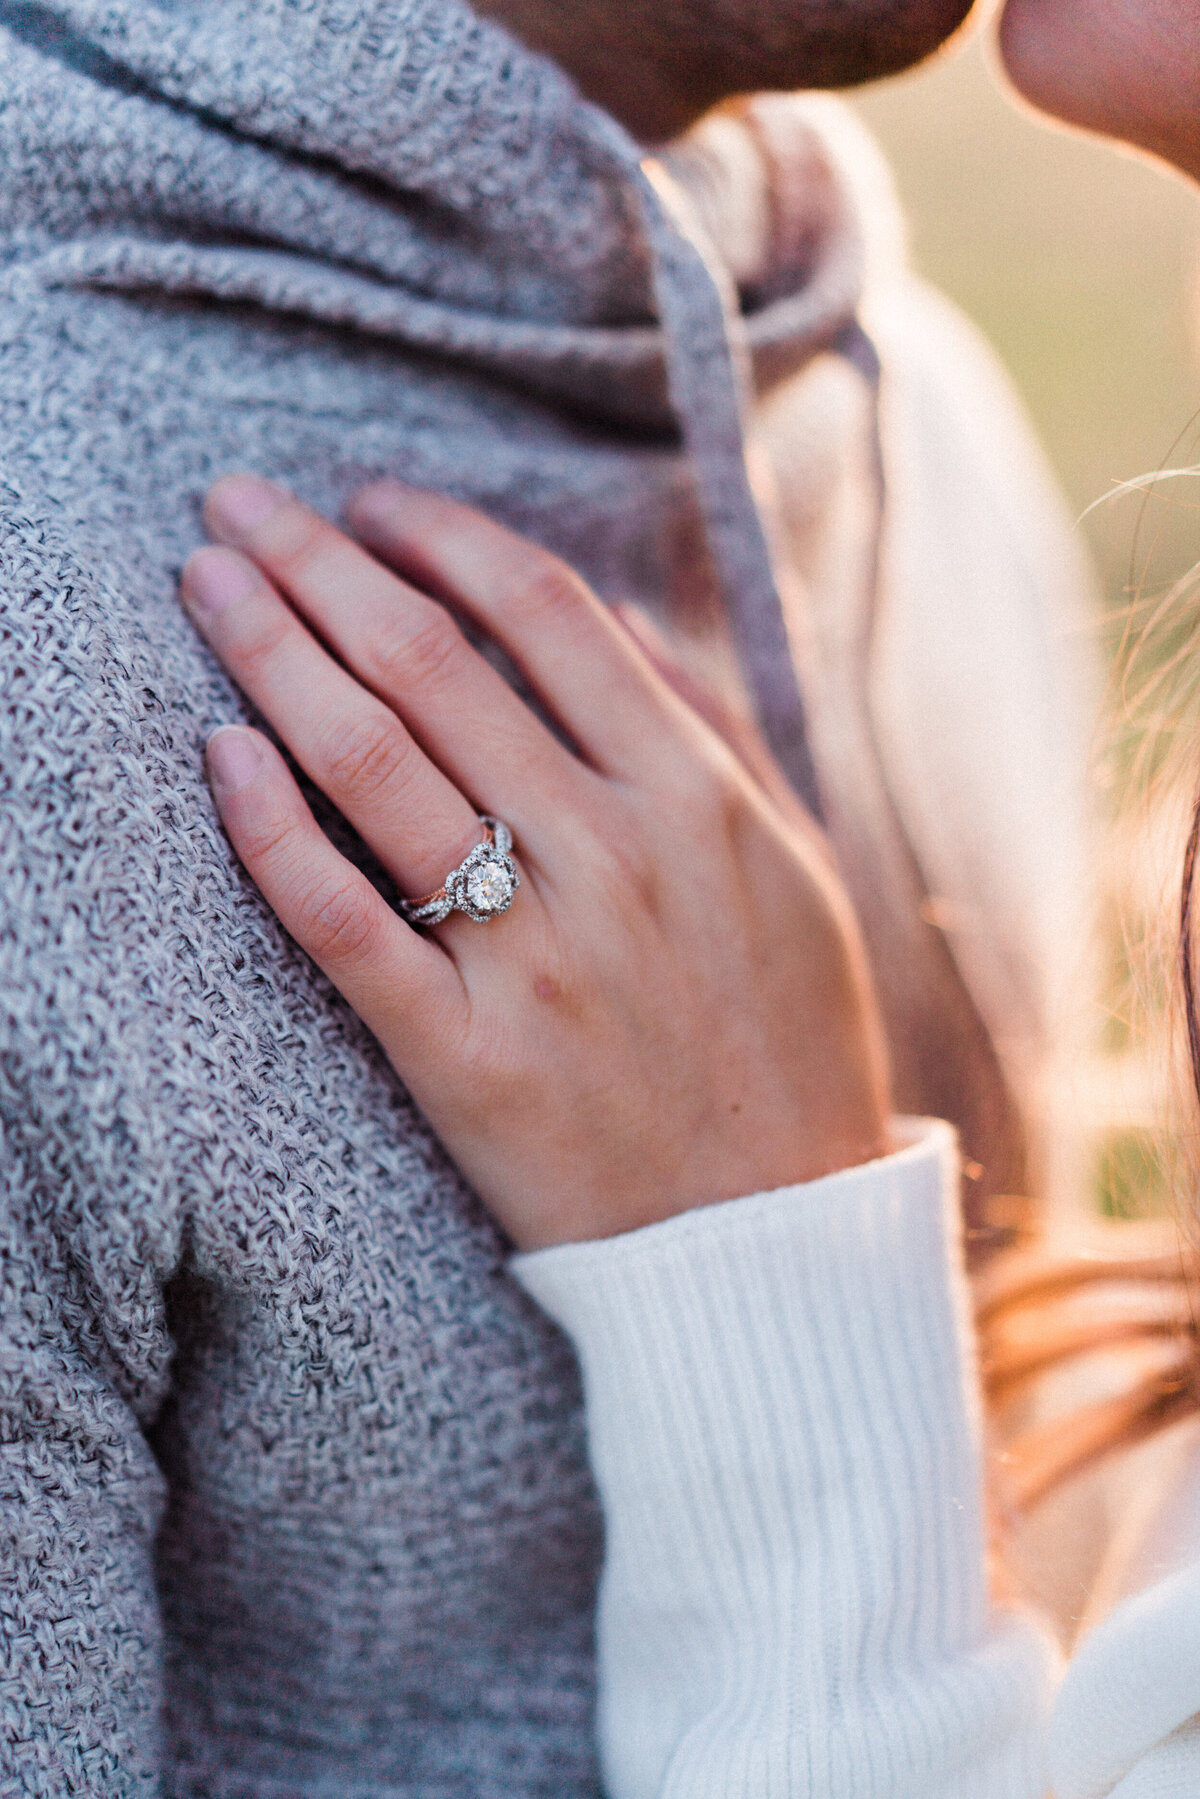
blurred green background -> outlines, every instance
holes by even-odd
[[[1200,458],[1200,355],[1197,324],[1200,269],[1200,201],[1186,184],[1147,161],[1041,122],[998,91],[980,32],[926,68],[866,91],[855,105],[889,155],[908,214],[915,261],[922,272],[961,304],[990,338],[1021,389],[1077,516],[1118,481]],[[1200,483],[1175,482],[1149,503],[1126,497],[1093,513],[1085,522],[1110,604],[1120,604],[1131,582],[1158,584],[1200,559]]]
[[[853,102],[888,154],[908,216],[914,260],[923,273],[958,302],[991,340],[1019,387],[1077,518],[1117,484],[1162,468],[1200,463],[1200,198],[1183,180],[1141,158],[1044,122],[1002,91],[982,32],[921,70],[868,90]],[[1141,939],[1175,877],[1146,878],[1155,819],[1115,807],[1100,870],[1098,957],[1102,995],[1095,1058],[1080,1086],[1092,1097],[1076,1100],[1090,1152],[1089,1197],[1094,1210],[1113,1221],[1161,1214],[1173,1182],[1155,1061],[1158,1006],[1137,1003],[1141,973],[1126,946]],[[1092,547],[1105,603],[1100,635],[1114,647],[1134,599],[1151,600],[1200,560],[1199,478],[1162,484],[1149,496],[1123,495],[1089,513],[1082,526]],[[1116,802],[1145,718],[1132,717],[1107,739]],[[1164,868],[1178,870],[1182,841],[1173,823],[1167,831]]]

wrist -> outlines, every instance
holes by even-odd
[[[645,1168],[612,1170],[603,1190],[584,1182],[566,1202],[537,1209],[538,1230],[520,1235],[517,1250],[529,1253],[620,1238],[658,1224],[740,1200],[747,1196],[807,1188],[812,1184],[888,1158],[908,1140],[902,1134],[898,1137],[891,1114],[873,1109],[822,1121],[820,1130],[791,1131],[774,1138],[764,1128],[752,1133],[753,1145],[743,1140],[734,1146],[708,1142],[696,1143],[678,1165],[648,1179]]]

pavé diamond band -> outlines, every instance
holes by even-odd
[[[418,901],[400,900],[398,909],[407,922],[413,925],[431,926],[440,923],[457,909],[477,922],[487,922],[505,912],[511,905],[521,879],[511,853],[512,833],[501,820],[482,814],[479,821],[485,830],[483,839],[448,876],[437,891]]]

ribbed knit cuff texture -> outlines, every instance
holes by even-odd
[[[973,1736],[978,1794],[1033,1792],[1019,1718],[1044,1671],[1024,1632],[994,1631],[985,1592],[976,1414],[959,1247],[956,1144],[945,1124],[900,1120],[908,1145],[886,1159],[814,1182],[713,1206],[614,1239],[554,1248],[515,1258],[514,1274],[574,1339],[584,1376],[591,1455],[606,1514],[607,1552],[600,1621],[602,1728],[608,1786],[612,1794],[943,1794],[943,1774]]]
[[[593,1461],[601,1484],[619,1474],[624,1514],[633,1488],[654,1511],[670,1501],[670,1542],[695,1531],[695,1548],[715,1552],[730,1505],[758,1516],[825,1514],[835,1497],[848,1530],[887,1528],[879,1507],[886,1494],[952,1518],[958,1531],[976,1518],[977,1459],[972,1408],[966,1397],[953,1135],[946,1125],[902,1123],[912,1141],[894,1155],[820,1180],[697,1210],[626,1235],[516,1257],[515,1276],[570,1335],[579,1354],[587,1392]],[[855,1522],[864,1501],[872,1516]],[[752,1545],[740,1540],[739,1563]]]

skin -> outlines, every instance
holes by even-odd
[[[640,141],[656,145],[678,134],[714,105],[737,94],[754,91],[844,87],[898,72],[931,54],[961,25],[974,0],[652,0],[574,0],[482,0],[478,10],[498,20],[533,48],[553,57],[574,79],[584,94],[614,114]]]
[[[1005,69],[1018,91],[1035,106],[1071,124],[1126,141],[1167,161],[1195,179],[1200,179],[1200,9],[1195,0],[1009,0],[1000,24],[999,43]]]
[[[524,1249],[626,1231],[699,1205],[816,1177],[887,1152],[889,1109],[883,1039],[854,916],[819,835],[798,808],[780,809],[713,728],[666,683],[640,645],[563,564],[464,506],[385,482],[358,495],[350,517],[365,549],[266,481],[230,476],[210,494],[206,522],[221,546],[199,550],[183,572],[183,602],[209,644],[309,774],[370,845],[406,894],[425,896],[480,838],[479,811],[511,824],[523,882],[511,910],[481,926],[458,913],[426,934],[410,928],[321,833],[282,757],[259,732],[227,726],[211,742],[208,763],[221,816],[240,858],[281,920],[369,1027],[449,1150],[514,1242]],[[578,749],[567,750],[468,643],[451,611],[480,624],[517,662]]]

